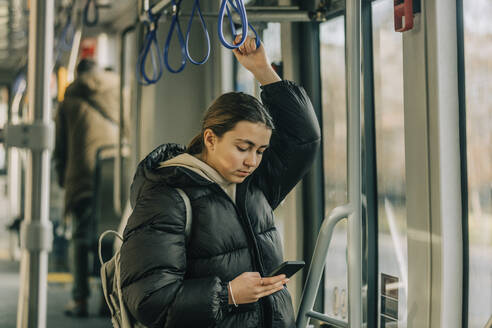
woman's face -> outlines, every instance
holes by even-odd
[[[204,132],[204,140],[207,151],[204,160],[211,166],[221,174],[223,178],[232,183],[241,183],[258,167],[262,159],[263,153],[268,146],[272,132],[264,123],[253,123],[246,121],[239,121],[233,129],[227,132],[220,138],[215,135],[212,130],[208,129]]]

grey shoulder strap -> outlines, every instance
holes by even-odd
[[[176,188],[179,194],[182,198],[185,204],[186,210],[186,223],[185,230],[186,238],[188,239],[190,235],[192,220],[192,213],[191,204],[190,200],[186,194],[182,189],[178,188]]]

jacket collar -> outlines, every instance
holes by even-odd
[[[181,145],[173,143],[169,143],[160,145],[145,157],[138,165],[136,171],[131,187],[130,198],[133,207],[142,187],[146,181],[157,183],[161,182],[173,187],[185,188],[188,187],[209,185],[214,183],[202,177],[198,174],[190,170],[183,167],[170,167],[160,168],[160,163],[185,152],[185,147]]]
[[[210,186],[215,185],[220,191],[220,187],[214,182],[207,179],[187,168],[178,166],[173,166],[161,168],[160,163],[168,160],[185,152],[186,148],[185,146],[173,143],[169,143],[160,145],[145,157],[138,165],[131,187],[130,198],[133,207],[145,181],[149,181],[155,183],[164,183],[175,188],[184,188],[202,186]],[[237,185],[237,192],[243,189],[247,189],[247,186],[251,177],[249,177],[242,183]]]

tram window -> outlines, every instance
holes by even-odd
[[[406,327],[406,314],[408,264],[406,226],[405,163],[404,122],[402,33],[394,33],[393,0],[380,0],[372,3],[373,27],[374,89],[375,113],[378,209],[378,246],[379,270],[380,274],[387,274],[397,277],[400,283],[398,290],[399,301],[398,316],[401,320],[397,327]]]
[[[262,37],[262,41],[265,47],[268,57],[271,63],[278,64],[282,61],[281,52],[281,38],[280,23],[268,23],[267,28],[263,30]],[[236,83],[235,90],[254,95],[259,95],[259,86],[250,72],[240,65],[236,65],[237,70],[235,75]]]
[[[4,129],[7,122],[8,112],[8,89],[5,87],[0,87],[0,129]],[[5,174],[6,168],[6,150],[3,142],[4,141],[0,142],[0,174]]]
[[[492,13],[492,2],[485,0],[480,1],[463,1],[466,100],[468,187],[468,220],[469,242],[469,264],[468,327],[473,328],[484,327],[492,314],[492,165],[492,86],[490,82],[492,78],[492,24],[485,13]]]
[[[323,123],[323,158],[325,180],[324,184],[325,190],[325,207],[327,215],[334,207],[347,203],[347,135],[345,77],[345,53],[344,16],[335,18],[320,25],[320,46]],[[331,316],[340,319],[346,319],[347,298],[343,296],[347,294],[346,229],[346,221],[341,221],[336,227],[333,234],[332,241],[327,256],[325,271],[325,307],[324,311]]]

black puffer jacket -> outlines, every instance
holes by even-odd
[[[161,145],[139,164],[132,187],[131,198],[134,209],[124,233],[124,242],[121,249],[121,274],[124,299],[132,315],[139,321],[150,327],[247,327],[282,328],[295,326],[294,313],[290,295],[286,288],[255,303],[241,305],[237,308],[228,304],[227,282],[245,272],[258,271],[263,277],[283,261],[281,241],[274,224],[273,211],[309,169],[320,143],[320,129],[311,104],[304,90],[292,82],[282,81],[263,87],[262,98],[264,104],[273,117],[276,128],[260,165],[255,172],[242,183],[237,185],[236,206],[218,185],[183,167],[168,167],[159,169],[159,163],[182,153],[185,149],[175,144]],[[193,216],[192,227],[189,241],[185,241],[185,204],[174,187],[182,188],[190,198]]]

